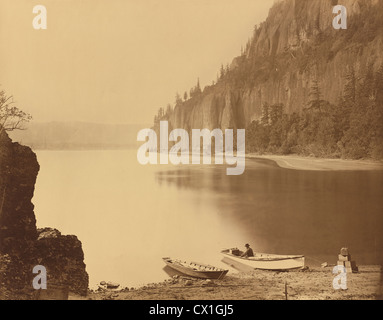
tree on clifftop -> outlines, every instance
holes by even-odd
[[[7,131],[20,130],[24,130],[26,129],[22,126],[33,118],[30,115],[24,112],[15,106],[14,105],[13,96],[7,96],[4,91],[0,91],[0,134],[3,130]]]
[[[182,102],[183,102],[181,97],[179,93],[177,91],[175,98],[175,105],[177,106],[182,104]]]

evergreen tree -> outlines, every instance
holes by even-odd
[[[161,120],[163,119],[164,115],[164,110],[161,106],[161,108],[159,108],[158,113],[158,119]]]
[[[363,80],[357,93],[357,94],[359,101],[363,100],[368,101],[373,101],[375,98],[375,89],[374,91],[375,83],[373,67],[373,63],[370,62],[367,67],[366,70]]]
[[[371,139],[370,144],[371,154],[372,158],[379,159],[383,159],[383,64],[375,74],[374,80],[373,91],[374,102],[371,111],[371,120],[370,129]]]
[[[230,70],[230,66],[228,63],[225,70],[225,75],[228,75]]]
[[[312,111],[321,111],[322,100],[321,99],[321,93],[318,80],[316,79],[314,79],[310,90],[308,109]]]
[[[355,70],[353,66],[351,66],[345,78],[346,78],[346,84],[344,89],[344,93],[343,97],[345,102],[351,105],[355,104],[356,98],[356,79]]]
[[[378,104],[383,104],[383,64],[382,64],[376,73],[375,80],[375,86],[374,84],[375,91],[375,95],[377,103]]]
[[[171,105],[170,102],[167,106],[166,113],[167,116],[170,116],[172,114],[173,110]]]
[[[270,108],[268,103],[264,103],[262,108],[262,112],[261,123],[263,126],[268,126],[270,123],[269,112],[269,108]]]
[[[195,89],[195,94],[198,95],[202,93],[202,91],[200,85],[200,80],[198,77],[197,82]]]
[[[182,104],[183,101],[182,101],[181,97],[177,91],[175,98],[175,105],[177,106],[181,104]]]
[[[202,92],[200,85],[200,83],[199,78],[198,78],[196,86],[191,89],[190,92],[190,98],[193,98],[200,95]]]
[[[225,69],[223,64],[222,63],[220,70],[220,79],[223,79],[225,75]]]

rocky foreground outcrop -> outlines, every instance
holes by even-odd
[[[36,229],[36,220],[32,200],[39,167],[36,156],[30,148],[12,142],[3,130],[0,134],[0,299],[14,298],[25,299],[33,297],[32,279],[36,276],[32,272],[34,266],[43,265],[47,270],[48,284],[67,285],[72,292],[82,295],[87,294],[88,284],[88,275],[85,269],[84,256],[81,242],[74,236],[62,236],[60,232],[54,229]]]

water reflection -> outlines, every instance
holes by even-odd
[[[172,170],[160,171],[156,173],[156,180],[159,185],[164,183],[177,186],[177,188],[193,190],[213,199],[220,216],[234,222],[257,251],[285,254],[306,254],[309,263],[318,265],[320,261],[336,262],[338,252],[341,247],[349,247],[354,259],[360,264],[375,264],[383,261],[383,240],[382,236],[383,218],[383,174],[380,170],[375,172],[305,171],[281,169],[272,160],[247,160],[245,175],[239,176],[227,176],[224,168],[217,166],[206,167],[196,166],[179,167]]]

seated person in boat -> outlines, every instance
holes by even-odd
[[[246,247],[246,251],[240,256],[243,257],[248,258],[250,257],[254,257],[254,254],[252,249],[251,249],[249,244],[246,244],[245,247]]]

